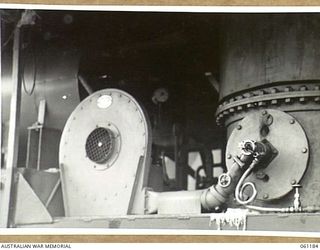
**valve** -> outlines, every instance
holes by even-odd
[[[293,205],[294,210],[296,211],[300,211],[302,209],[301,204],[299,189],[302,187],[300,184],[295,184],[291,186],[295,189],[295,191]]]
[[[230,194],[235,191],[236,198],[240,204],[246,204],[252,201],[255,197],[257,193],[253,183],[248,183],[242,184],[245,179],[252,170],[252,169],[256,167],[259,162],[269,151],[269,147],[262,142],[258,142],[251,140],[243,140],[239,145],[241,152],[240,156],[234,157],[234,162],[232,166],[227,173],[224,173],[219,177],[217,185],[214,185],[204,191],[201,196],[201,201],[202,207],[208,210],[212,210],[225,204]],[[253,194],[248,200],[244,201],[242,195],[244,188],[249,185],[253,190]]]

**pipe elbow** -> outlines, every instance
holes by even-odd
[[[218,208],[222,205],[226,203],[227,199],[228,198],[219,193],[215,186],[211,186],[211,187],[203,191],[200,197],[201,206],[205,209],[208,210],[212,210]]]

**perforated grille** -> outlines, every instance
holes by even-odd
[[[88,158],[94,162],[99,163],[105,163],[110,157],[113,151],[114,145],[114,138],[113,134],[111,130],[104,128],[100,127],[95,129],[94,129],[89,135],[86,141],[86,143],[85,147]]]

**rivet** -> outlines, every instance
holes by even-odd
[[[292,118],[290,121],[290,124],[294,124],[295,122],[294,118],[293,120]]]
[[[239,125],[237,125],[237,129],[240,130],[242,129],[242,127],[239,123]]]
[[[302,151],[302,153],[306,153],[307,152],[307,148],[303,148]]]
[[[269,195],[267,193],[263,195],[263,199],[268,199]]]
[[[227,154],[227,159],[231,159],[232,158],[231,154]]]
[[[320,101],[320,97],[315,97],[314,100],[315,102],[319,102]]]
[[[291,180],[291,185],[292,185],[296,184],[296,180],[294,179]]]
[[[266,109],[265,111],[264,109],[262,112],[262,115],[266,115],[267,113]]]

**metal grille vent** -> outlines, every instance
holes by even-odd
[[[111,157],[113,151],[114,145],[114,138],[113,134],[111,130],[104,128],[100,127],[95,129],[89,134],[89,135],[86,141],[86,145],[85,146],[87,157],[94,162],[99,164],[104,163]]]

